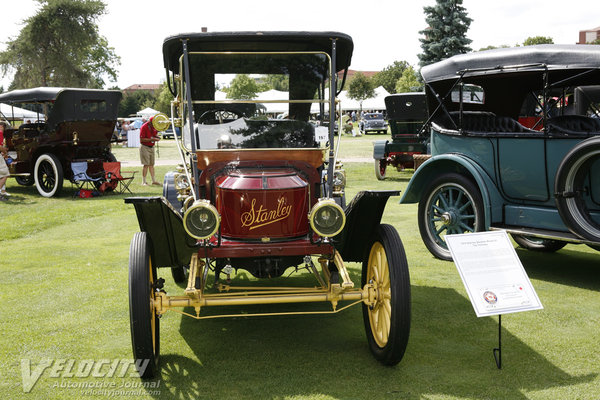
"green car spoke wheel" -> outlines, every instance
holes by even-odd
[[[418,218],[420,233],[427,248],[435,257],[446,260],[452,259],[445,240],[445,235],[476,232],[484,230],[484,223],[483,202],[479,191],[473,182],[464,176],[456,173],[448,173],[439,176],[432,182],[422,195],[418,211]]]

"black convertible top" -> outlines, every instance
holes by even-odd
[[[332,39],[337,39],[336,50],[337,57],[336,62],[338,71],[345,69],[350,65],[353,48],[353,42],[351,37],[345,34],[337,32],[301,32],[273,31],[269,32],[257,31],[249,32],[217,32],[195,33],[184,33],[172,36],[166,38],[163,44],[163,52],[164,66],[168,70],[178,74],[179,66],[179,58],[183,53],[182,40],[188,39],[188,51],[200,51],[204,52],[217,51],[222,52],[229,51],[233,52],[256,51],[274,52],[281,51],[321,51],[331,55],[332,45]]]
[[[410,93],[404,93],[394,94],[384,97],[388,119],[401,121],[406,120],[419,120],[423,121],[427,119],[427,111],[426,96],[424,92],[414,92]]]
[[[0,102],[8,104],[15,103],[40,102],[46,102],[55,101],[60,93],[78,93],[82,95],[90,95],[90,98],[94,98],[98,97],[102,98],[111,97],[120,100],[122,92],[114,90],[86,89],[76,88],[49,87],[40,87],[36,88],[15,90],[0,94]]]
[[[543,71],[546,65],[549,70],[564,69],[600,69],[600,46],[596,45],[538,45],[521,47],[496,49],[457,55],[440,62],[423,67],[421,73],[426,83],[458,78],[458,72],[468,70],[468,76],[478,76],[502,73],[502,69],[510,69],[512,73],[516,69],[511,67],[517,66],[528,71],[537,70]]]

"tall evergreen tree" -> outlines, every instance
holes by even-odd
[[[104,37],[99,34],[96,20],[106,12],[106,6],[102,0],[36,0],[42,5],[35,15],[24,20],[24,25],[17,37],[8,41],[6,50],[0,53],[0,64],[3,73],[14,72],[14,77],[9,89],[42,86],[62,86],[100,88],[104,86],[106,75],[115,81],[117,76],[116,67],[121,61]]]
[[[429,27],[419,32],[425,37],[420,39],[423,52],[418,55],[420,61],[420,65],[423,66],[436,62],[457,54],[467,53],[472,49],[468,46],[472,41],[465,36],[472,21],[467,15],[466,9],[462,5],[462,0],[437,0],[437,4],[433,6],[427,6],[423,8],[426,16],[425,21]]]

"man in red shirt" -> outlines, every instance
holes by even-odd
[[[157,182],[155,178],[154,163],[155,165],[155,157],[154,146],[160,139],[157,131],[152,124],[153,116],[150,120],[143,124],[140,130],[140,159],[143,166],[142,175],[142,185],[147,186],[146,177],[149,170],[153,185],[161,185],[161,183]]]

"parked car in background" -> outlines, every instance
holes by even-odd
[[[414,155],[427,154],[427,145],[429,133],[424,125],[428,117],[425,93],[404,93],[386,96],[385,101],[392,141],[386,140],[373,141],[373,155],[375,166],[375,174],[378,180],[385,180],[387,166],[393,166],[399,170],[415,167]]]
[[[401,199],[402,203],[419,203],[418,218],[420,232],[425,245],[438,258],[451,259],[444,236],[493,229],[505,229],[521,247],[548,252],[559,250],[567,243],[582,243],[600,249],[600,119],[592,117],[598,114],[599,103],[592,101],[582,102],[576,113],[566,113],[563,100],[589,86],[600,87],[600,45],[540,45],[516,48],[498,49],[455,56],[422,69],[431,117],[431,158],[416,171]],[[538,104],[540,127],[526,127],[517,121],[526,105]],[[556,101],[549,102],[558,94]]]
[[[364,113],[359,123],[359,130],[361,134],[368,134],[373,132],[377,133],[386,134],[387,132],[387,124],[382,113]]]
[[[148,369],[139,372],[144,378],[156,374],[160,343],[160,317],[171,310],[196,319],[243,316],[335,313],[353,305],[361,305],[369,350],[379,362],[390,366],[398,363],[404,355],[410,329],[410,282],[406,258],[399,235],[393,226],[380,223],[386,202],[398,191],[361,191],[345,206],[345,172],[336,166],[334,122],[336,106],[337,74],[346,75],[353,49],[352,39],[344,34],[333,32],[261,32],[194,33],[169,37],[163,43],[163,58],[168,77],[167,82],[176,100],[173,119],[182,129],[182,141],[175,137],[182,156],[180,168],[166,175],[161,197],[135,197],[124,200],[134,206],[140,228],[131,242],[129,264],[130,323],[134,359],[149,360]],[[215,100],[215,80],[218,75],[232,77],[238,74],[251,74],[256,77],[285,79],[290,81],[289,96],[272,100],[287,110],[283,118],[269,118],[257,113],[259,100],[246,98]],[[179,295],[166,294],[161,276],[166,271],[186,287]],[[348,262],[362,262],[361,286],[356,288],[346,266]],[[313,105],[320,110],[317,121],[309,122]],[[239,306],[261,306],[248,312],[238,313]],[[302,307],[302,303],[320,303],[322,308]],[[327,132],[323,141],[319,141],[323,129]]]
[[[5,138],[13,161],[8,168],[19,184],[29,186],[35,184],[40,195],[47,197],[59,195],[62,189],[64,179],[72,180],[71,162],[86,161],[90,173],[101,172],[103,161],[117,161],[109,149],[117,119],[117,109],[122,96],[121,91],[64,88],[40,87],[40,88],[17,90],[0,94],[0,102],[37,111],[38,117],[35,122],[23,124],[17,127],[9,127],[5,132]]]

